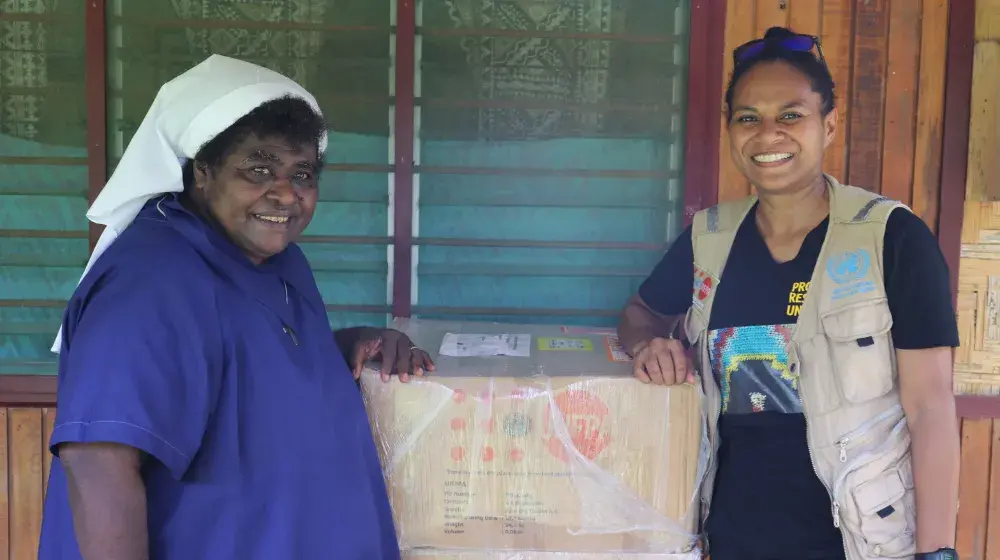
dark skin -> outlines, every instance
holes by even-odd
[[[731,155],[735,164],[754,186],[760,201],[754,220],[775,261],[786,262],[798,254],[806,235],[826,217],[830,209],[824,178],[821,173],[823,154],[837,132],[837,111],[823,112],[821,95],[813,91],[807,77],[785,62],[760,63],[744,75],[735,89],[728,127]],[[917,521],[916,542],[917,552],[929,552],[954,545],[958,497],[960,440],[952,386],[953,350],[948,347],[896,350],[900,397],[911,436]],[[619,331],[623,346],[634,355],[634,375],[643,382],[670,385],[695,380],[681,342],[668,338],[681,317],[659,315],[635,294],[622,315]]]
[[[185,204],[239,247],[251,262],[260,264],[283,251],[301,235],[313,217],[318,199],[318,175],[322,166],[316,145],[297,145],[280,138],[261,138],[250,136],[233,148],[221,164],[213,168],[202,162],[195,162],[193,187]],[[75,532],[84,560],[148,560],[148,547],[146,490],[141,472],[147,456],[135,448],[113,443],[62,444],[57,452],[66,471]],[[365,364],[373,360],[381,361],[380,377],[387,382],[395,372],[402,382],[434,370],[434,363],[426,352],[415,347],[407,336],[397,330],[356,327],[335,331],[334,337],[343,355],[348,361],[355,379],[359,379]]]
[[[298,239],[313,217],[318,199],[318,177],[321,166],[317,146],[296,145],[279,138],[261,138],[251,136],[234,148],[216,170],[202,164],[195,165],[195,188],[191,190],[192,207],[242,249],[251,261],[258,264],[285,250],[288,245]],[[381,376],[387,382],[393,372],[403,382],[409,381],[411,374],[422,377],[426,371],[433,371],[434,365],[429,355],[414,346],[408,337],[396,330],[355,327],[333,333],[342,353],[348,360],[356,379],[360,377],[364,364],[371,360],[378,360],[382,362]]]

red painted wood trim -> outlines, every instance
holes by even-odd
[[[394,233],[393,296],[392,307],[394,317],[409,317],[411,312],[411,275],[413,238],[412,231],[413,217],[414,123],[415,46],[416,26],[416,0],[397,0],[395,71],[394,156]]]
[[[85,11],[85,47],[86,69],[85,90],[87,113],[87,128],[86,133],[88,153],[88,199],[91,204],[103,188],[107,178],[106,129],[106,88],[107,62],[106,39],[106,0],[87,0]],[[93,249],[102,231],[101,226],[90,222],[89,227],[90,248]]]
[[[609,41],[615,41],[630,44],[663,44],[671,42],[675,37],[671,35],[645,35],[577,32],[548,31],[535,29],[525,30],[488,28],[490,29],[448,28],[429,28],[422,30],[422,34],[427,36],[448,37],[471,37],[475,38],[498,37],[517,39],[536,39],[543,38],[557,40]]]
[[[722,102],[722,81],[726,8],[726,0],[696,0],[691,7],[689,38],[689,69],[687,101],[684,197],[685,224],[689,224],[696,211],[714,205],[717,201],[719,156],[719,121]]]
[[[966,419],[1000,418],[1000,397],[996,396],[962,395],[956,395],[956,406],[959,417]]]
[[[49,375],[30,375],[2,374],[0,378],[0,406],[52,406],[56,405],[57,387],[57,377]]]
[[[957,305],[957,299],[961,249],[961,234],[963,221],[967,170],[974,43],[975,2],[964,0],[951,0],[949,7],[949,24],[942,140],[943,151],[942,156],[938,223],[937,227],[938,239],[948,265],[954,305]]]

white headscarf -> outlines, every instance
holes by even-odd
[[[278,73],[253,64],[219,55],[212,55],[206,60],[163,85],[158,92],[149,110],[129,144],[113,174],[87,213],[88,220],[106,226],[84,271],[84,277],[101,255],[132,222],[147,201],[160,194],[183,191],[182,165],[185,160],[193,158],[202,146],[263,103],[285,96],[293,96],[307,101],[317,113],[322,114],[314,97],[297,83]],[[60,352],[62,332],[60,328],[51,351]],[[327,140],[325,135],[320,138],[319,152],[325,152]]]

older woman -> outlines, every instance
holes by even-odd
[[[392,559],[400,556],[376,450],[354,378],[364,361],[381,353],[385,376],[394,365],[401,378],[434,366],[402,333],[357,327],[331,335],[323,302],[303,252],[293,243],[314,216],[327,129],[314,98],[297,84],[267,69],[215,55],[164,86],[89,216],[108,226],[83,279],[69,303],[61,331],[58,412],[50,444],[55,455],[45,507],[39,557],[43,560],[233,559]]]
[[[702,495],[711,560],[889,558],[952,559],[956,516],[959,436],[951,385],[952,349],[959,343],[946,266],[934,236],[919,218],[901,204],[837,181],[822,172],[823,155],[838,129],[832,79],[815,38],[774,27],[763,37],[734,50],[734,71],[726,93],[730,150],[734,162],[755,188],[756,195],[700,212],[660,262],[624,311],[619,330],[623,346],[634,355],[635,376],[647,383],[695,382],[695,372],[702,373],[713,453]],[[695,347],[693,370],[679,336]]]

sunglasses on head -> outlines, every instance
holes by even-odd
[[[819,60],[825,64],[825,60],[819,38],[812,35],[794,34],[778,37],[756,39],[742,45],[733,51],[734,64],[738,65],[761,54],[768,49],[783,51],[808,53],[815,47],[817,51]]]

